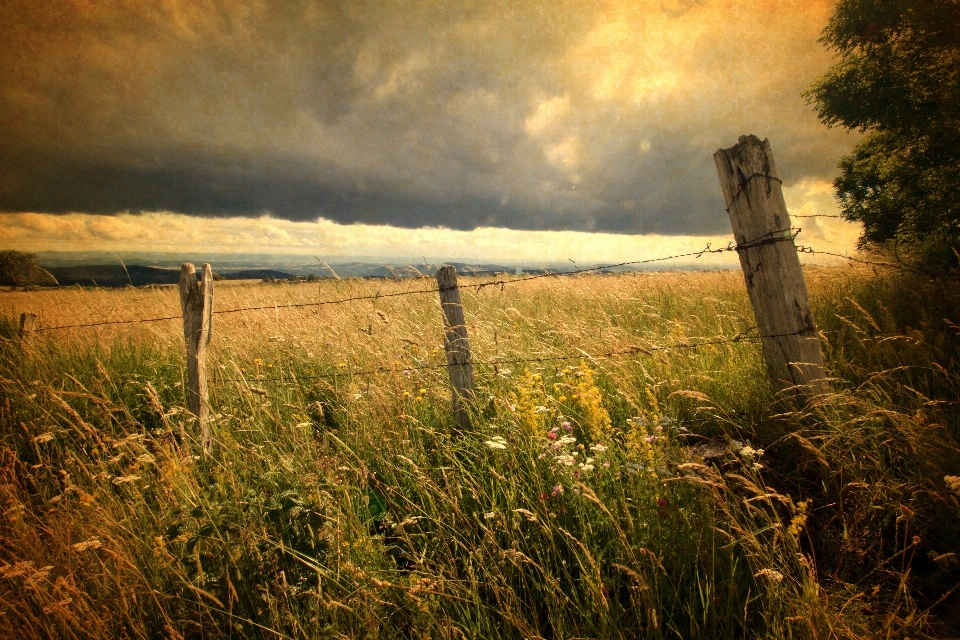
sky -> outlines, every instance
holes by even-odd
[[[628,2],[498,1],[366,2],[226,2],[214,0],[8,0],[0,6],[0,248],[19,249],[266,251],[326,255],[419,255],[485,259],[620,260],[651,252],[726,244],[731,232],[712,156],[748,132],[770,140],[792,214],[837,214],[830,187],[838,159],[854,145],[857,136],[821,125],[800,94],[833,58],[817,40],[832,11],[832,1],[633,0]],[[807,218],[800,238],[832,250],[852,248],[860,229],[832,218]]]

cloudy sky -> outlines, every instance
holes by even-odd
[[[829,190],[838,157],[852,147],[856,137],[822,126],[799,94],[832,60],[817,40],[833,9],[829,0],[634,0],[626,2],[494,1],[367,2],[167,0],[7,0],[0,10],[0,248],[134,249],[139,245],[336,254],[433,255],[522,259],[547,252],[582,258],[724,239],[730,230],[711,154],[748,132],[770,139],[792,212],[836,213]],[[829,219],[804,219],[807,239],[848,246],[858,233],[852,225]]]

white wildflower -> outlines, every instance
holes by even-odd
[[[783,574],[778,571],[769,568],[765,568],[756,573],[754,577],[760,577],[764,578],[774,584],[782,582],[784,578]]]
[[[490,520],[491,519],[495,518],[495,512],[488,512],[484,514],[484,519]]]
[[[753,463],[752,468],[754,471],[760,471],[763,467],[764,469],[764,465],[758,462],[754,462],[756,463]]]
[[[507,448],[506,442],[504,438],[500,436],[495,436],[488,440],[484,442],[489,448],[497,450],[503,450]]]
[[[581,463],[579,466],[581,471],[585,472],[589,472],[593,470],[595,468],[593,464],[585,463]]]
[[[568,466],[572,466],[574,463],[574,457],[570,455],[563,454],[556,457],[556,462],[562,465]]]
[[[602,444],[595,444],[590,447],[591,450],[599,454],[604,452],[608,450],[608,447],[607,447]]]
[[[754,457],[758,452],[749,445],[740,448],[739,454],[743,457],[748,459]]]
[[[91,549],[97,549],[102,547],[102,543],[98,537],[94,536],[83,542],[80,542],[72,545],[73,549],[78,552],[82,552]]]
[[[576,442],[576,438],[572,436],[563,436],[558,440],[558,444],[564,445],[567,444],[572,444]]]

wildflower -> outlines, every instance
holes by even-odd
[[[495,518],[495,512],[488,512],[484,514],[484,519],[490,520],[491,519]]]
[[[572,444],[576,442],[576,438],[572,436],[563,436],[557,443],[563,445],[568,444]]]
[[[404,391],[402,395],[404,398],[410,397],[411,393],[407,391]]]
[[[561,402],[563,402],[567,400],[566,396],[564,395],[560,395],[558,399]]]
[[[765,568],[756,573],[754,577],[756,578],[761,577],[775,584],[782,582],[784,578],[783,574],[778,571],[769,568]]]
[[[564,492],[562,485],[558,484],[552,488],[551,493],[554,497],[561,496]]]
[[[748,445],[741,448],[739,452],[740,455],[745,458],[751,458],[758,452],[752,447]]]
[[[659,426],[656,426],[654,430],[658,433],[662,433],[663,429],[663,427],[658,425]]]
[[[550,496],[551,495],[545,492],[541,492],[539,495],[540,499],[545,501],[545,500],[549,499]]]
[[[83,542],[80,542],[72,545],[73,549],[78,552],[82,552],[91,549],[97,549],[102,547],[102,543],[98,537],[94,536]]]
[[[728,443],[728,447],[735,452],[740,452],[744,448],[744,444],[741,442],[736,440],[732,440]]]
[[[422,395],[426,393],[427,389],[425,388],[420,388],[419,391],[420,394]]]
[[[500,436],[495,436],[488,440],[484,442],[489,448],[497,450],[503,450],[507,448],[506,442],[504,438]]]
[[[255,366],[262,366],[262,361],[260,358],[256,358],[254,361]]]
[[[760,471],[764,466],[764,465],[758,462],[754,462],[756,463],[753,463],[752,468],[754,471]]]
[[[564,430],[568,431],[572,431],[574,429],[573,428],[570,422],[566,421],[561,424],[561,425]]]
[[[549,411],[546,406],[545,406],[539,405],[541,406],[536,406],[534,410],[534,413],[544,413]]]
[[[666,499],[661,497],[657,499],[657,505],[659,508],[663,508],[667,506],[668,503]]]
[[[601,453],[606,452],[608,448],[602,444],[595,444],[590,447],[591,450],[597,453]]]
[[[645,436],[641,439],[646,443],[651,443],[655,441],[656,440],[656,436]]]
[[[574,462],[574,457],[570,455],[563,454],[556,457],[556,462],[565,466],[572,466]]]
[[[579,466],[581,471],[586,472],[592,471],[595,468],[593,464],[587,463],[581,463]]]
[[[552,431],[548,432],[547,437],[551,440],[557,440],[558,436],[557,432],[555,431]]]
[[[682,433],[687,433],[688,431],[689,430],[685,427],[682,426],[678,428],[678,431]]]
[[[605,468],[609,468],[610,466],[610,462],[608,461],[604,461],[601,466]]]

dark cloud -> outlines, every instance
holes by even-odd
[[[337,221],[469,229],[479,226],[663,233],[720,233],[728,229],[711,154],[747,131],[771,138],[781,173],[787,180],[828,176],[850,141],[818,124],[798,93],[829,61],[815,40],[828,8],[767,2],[732,15],[718,3],[678,0],[650,8],[526,2],[286,2],[263,4],[165,2],[18,1],[0,7],[0,211],[105,213],[164,210],[202,216],[273,215],[298,221],[323,217]]]

